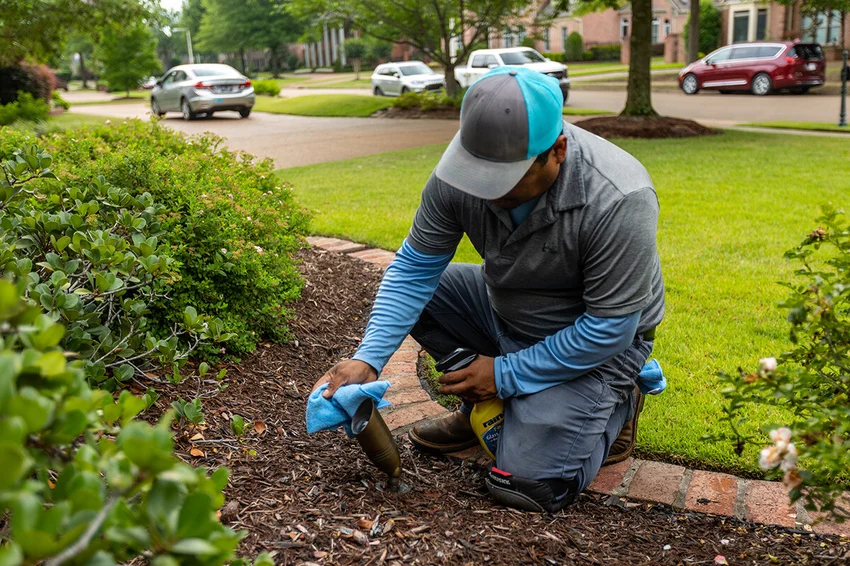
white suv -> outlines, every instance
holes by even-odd
[[[533,49],[524,47],[516,48],[490,49],[477,50],[472,53],[467,65],[459,66],[454,69],[455,78],[461,87],[468,87],[491,69],[502,66],[523,66],[553,77],[559,80],[561,90],[566,104],[569,96],[570,83],[567,66],[561,63],[554,62],[544,57]]]
[[[379,96],[397,96],[408,92],[439,91],[445,87],[445,77],[434,71],[424,63],[419,61],[389,63],[380,65],[376,68],[371,77],[371,84],[374,95]]]

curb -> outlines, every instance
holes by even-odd
[[[850,522],[838,524],[824,518],[824,514],[805,510],[801,501],[789,505],[787,491],[781,483],[741,478],[729,474],[691,469],[676,465],[630,457],[625,461],[602,468],[587,490],[595,494],[644,502],[665,504],[681,510],[729,516],[758,523],[798,529],[804,532],[850,537]],[[408,336],[383,370],[380,378],[391,383],[387,398],[394,406],[381,412],[389,428],[396,434],[401,434],[422,420],[446,413],[446,409],[431,399],[428,393],[422,389],[417,373],[417,361],[422,348],[412,337]],[[330,252],[342,253],[385,269],[394,257],[395,253],[336,238],[322,237],[307,237],[308,244]],[[480,447],[449,455],[459,459],[482,462],[486,457]]]

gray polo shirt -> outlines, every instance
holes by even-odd
[[[492,307],[509,329],[519,337],[540,340],[572,324],[583,313],[601,317],[614,317],[642,311],[638,333],[658,326],[664,314],[664,285],[655,243],[659,208],[654,186],[645,168],[631,155],[600,137],[564,122],[564,130],[567,140],[567,157],[553,186],[543,196],[529,216],[515,230],[508,211],[442,182],[433,174],[427,183],[408,238],[410,245],[427,254],[453,253],[465,233],[483,259],[482,269]]]

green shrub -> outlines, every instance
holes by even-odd
[[[280,84],[275,80],[269,80],[258,80],[252,82],[255,94],[260,95],[266,95],[276,97],[280,94]]]
[[[17,100],[19,92],[29,93],[33,98],[42,100],[48,104],[51,99],[51,94],[55,87],[55,77],[47,67],[42,65],[20,65],[0,68],[0,105],[8,104]]]
[[[832,513],[839,521],[850,518],[850,509],[837,504],[850,478],[850,346],[850,226],[840,213],[827,208],[816,229],[797,248],[785,253],[786,257],[799,263],[796,282],[786,284],[791,293],[782,306],[788,310],[792,350],[776,358],[768,357],[760,360],[760,368],[753,372],[741,370],[734,375],[722,374],[723,395],[729,403],[724,409],[739,451],[748,443],[764,444],[764,437],[743,437],[737,432],[742,408],[753,403],[775,406],[793,415],[793,420],[784,427],[770,426],[772,444],[762,450],[759,464],[786,484],[793,502],[803,497],[807,509]]]
[[[169,284],[177,275],[171,249],[158,240],[162,233],[160,219],[165,211],[147,192],[135,198],[124,188],[111,186],[100,177],[84,187],[76,186],[48,193],[36,192],[34,179],[57,179],[51,170],[52,157],[33,145],[26,145],[2,165],[3,180],[0,184],[0,276],[19,282],[27,299],[38,305],[55,320],[61,320],[68,326],[60,345],[82,356],[86,375],[92,383],[102,383],[110,391],[137,377],[145,378],[146,372],[166,366],[176,382],[189,353],[202,341],[223,342],[230,337],[222,331],[222,321],[200,318],[192,307],[185,307],[180,323],[170,331],[155,333],[148,328],[148,305],[167,296]],[[189,347],[181,347],[180,340],[194,343]]]
[[[391,103],[392,107],[401,108],[418,108],[423,111],[430,111],[448,109],[459,109],[466,89],[462,89],[458,96],[454,97],[450,97],[444,92],[437,93],[431,92],[415,92],[411,91],[403,94],[393,99]]]
[[[63,108],[64,110],[68,110],[70,107],[70,103],[63,99],[58,91],[53,91],[52,96],[52,101],[54,106]]]
[[[594,55],[593,51],[587,50],[589,51],[584,51],[583,56],[583,60],[586,61],[592,61],[594,57]]]
[[[564,58],[564,54],[557,52],[544,52],[540,54],[553,61],[558,62],[563,62]]]
[[[701,2],[700,6],[699,27],[699,56],[702,57],[720,47],[721,25],[721,13],[711,0]],[[687,51],[689,44],[690,17],[685,25],[682,35],[682,40]]]
[[[592,55],[592,60],[597,61],[621,61],[621,44],[611,44],[609,45],[598,45],[590,48]]]
[[[0,497],[0,514],[4,519],[0,564],[9,565],[69,562],[73,564],[111,564],[141,561],[160,566],[241,564],[234,552],[242,535],[219,523],[215,514],[224,502],[222,491],[228,481],[228,471],[221,467],[208,476],[206,469],[191,467],[174,456],[169,414],[154,426],[134,419],[145,407],[145,402],[124,390],[117,401],[107,392],[89,387],[80,360],[68,361],[75,354],[58,346],[66,329],[38,307],[19,299],[20,286],[0,279]],[[256,562],[268,565],[267,555]]]
[[[83,190],[102,177],[105,184],[127,189],[129,197],[141,200],[146,192],[163,210],[150,218],[160,223],[156,243],[170,250],[174,275],[168,282],[167,296],[152,296],[146,318],[153,335],[168,336],[176,325],[182,324],[187,306],[222,321],[222,334],[235,334],[222,353],[220,346],[200,345],[197,352],[206,357],[223,353],[239,355],[253,350],[260,339],[284,340],[287,336],[288,303],[299,296],[302,282],[292,256],[302,243],[308,218],[294,203],[290,189],[277,181],[271,160],[257,161],[246,155],[225,150],[220,137],[204,136],[189,139],[157,124],[130,120],[123,124],[59,132],[41,141],[59,164],[55,171],[66,184],[49,181],[34,182],[39,190],[57,199],[67,189]],[[4,131],[0,138],[0,157],[8,157],[11,149],[34,141],[33,133]]]
[[[573,32],[567,37],[563,59],[565,61],[581,61],[583,57],[584,48],[582,36],[577,32]]]
[[[26,92],[19,92],[17,100],[8,104],[0,106],[0,126],[12,124],[17,121],[41,122],[45,120],[49,113],[49,105],[40,98],[35,98],[30,94]]]

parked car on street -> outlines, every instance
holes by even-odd
[[[551,76],[559,80],[561,90],[563,94],[565,105],[569,97],[570,80],[568,76],[568,69],[566,65],[549,60],[533,49],[525,47],[518,48],[484,49],[472,52],[467,64],[454,69],[455,78],[461,87],[468,87],[491,69],[502,66],[523,66]]]
[[[149,90],[153,89],[157,85],[159,78],[155,76],[151,76],[139,82],[142,89]]]
[[[255,94],[250,80],[230,66],[221,64],[190,64],[177,66],[169,70],[156,84],[151,93],[151,110],[156,116],[161,116],[170,111],[178,111],[182,113],[185,120],[194,120],[200,113],[210,116],[219,111],[237,111],[242,118],[248,118],[255,102]]]
[[[777,90],[788,89],[796,93],[807,93],[812,87],[824,85],[826,64],[820,44],[813,43],[771,42],[741,43],[721,48],[686,67],[679,74],[679,85],[685,94],[695,94],[702,89],[717,89],[722,93],[749,91],[757,95],[765,95]]]
[[[371,77],[371,84],[374,95],[379,96],[395,96],[410,92],[438,91],[446,87],[444,76],[437,73],[421,61],[389,63],[380,65],[376,68]]]

